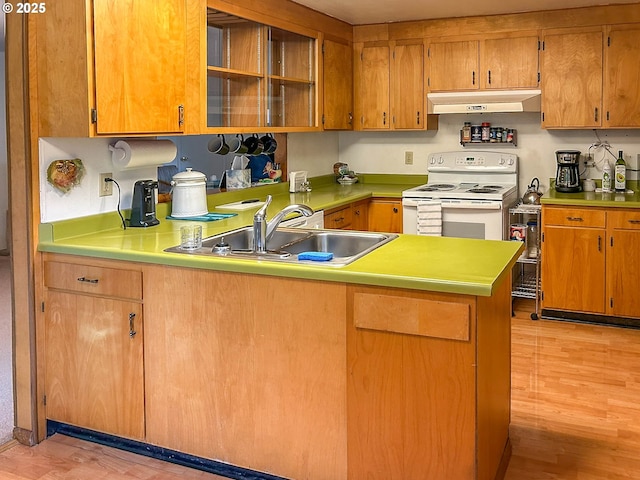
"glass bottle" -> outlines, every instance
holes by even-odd
[[[539,250],[538,239],[538,228],[537,221],[528,221],[527,226],[526,240],[527,256],[530,258],[537,258]]]
[[[615,164],[614,169],[614,187],[616,192],[620,193],[624,193],[626,190],[626,165],[623,154],[623,150],[619,151],[619,156]]]

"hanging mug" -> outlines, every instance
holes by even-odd
[[[220,134],[215,138],[211,139],[208,144],[208,150],[214,154],[225,155],[230,151],[228,146],[225,140],[224,135]]]
[[[239,134],[234,137],[228,142],[229,149],[229,153],[246,153],[246,151],[242,151],[240,150],[244,147],[243,144],[243,139],[242,135]]]
[[[263,152],[261,153],[267,154],[271,154],[275,152],[277,148],[277,142],[275,138],[274,138],[272,134],[269,133],[265,135],[260,139],[263,144],[264,148]]]
[[[257,135],[252,135],[244,140],[244,145],[246,146],[248,155],[258,155],[262,153],[264,149],[264,145],[262,143],[260,139]]]

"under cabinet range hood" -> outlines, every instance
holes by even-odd
[[[541,112],[541,90],[537,90],[479,91],[433,93],[427,94],[428,114],[466,113]]]

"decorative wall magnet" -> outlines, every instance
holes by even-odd
[[[74,187],[79,184],[85,172],[81,159],[67,159],[65,160],[55,160],[48,166],[47,173],[47,180],[53,187],[62,192],[66,193]]]

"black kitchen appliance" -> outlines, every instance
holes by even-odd
[[[154,180],[138,180],[134,185],[131,213],[131,217],[129,223],[129,227],[146,227],[160,224],[156,217],[156,211],[154,190],[158,188],[158,182]]]
[[[573,193],[581,191],[579,168],[579,160],[581,152],[574,150],[561,150],[556,151],[557,169],[555,184],[556,191],[566,193]]]

